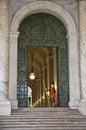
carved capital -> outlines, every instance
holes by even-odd
[[[10,38],[14,38],[17,39],[19,35],[20,32],[10,32]]]

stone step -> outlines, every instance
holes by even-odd
[[[54,119],[48,120],[50,119],[46,120],[39,120],[41,119],[37,120],[36,119],[34,120],[28,120],[22,119],[24,120],[12,120],[8,121],[10,120],[7,120],[3,121],[5,120],[0,121],[0,128],[4,127],[8,127],[6,128],[11,127],[16,127],[14,126],[19,127],[23,126],[21,127],[26,126],[24,127],[28,126],[27,127],[29,126],[29,128],[34,126],[38,126],[36,127],[41,126],[47,127],[47,125],[50,126],[56,126],[54,127],[61,126],[66,126],[64,127],[68,126],[70,127],[74,126],[72,127],[76,126],[77,128],[77,126],[81,127],[85,127],[86,129],[86,120],[78,120],[74,119],[76,120],[70,119],[72,120],[67,119],[63,120],[52,120]]]
[[[28,129],[35,127],[36,128],[40,128],[38,127],[43,128],[41,127],[46,128],[51,128],[58,127],[56,128],[61,127],[70,127],[71,128],[76,127],[76,129],[79,128],[86,128],[86,123],[71,122],[70,123],[66,122],[67,123],[63,122],[65,123],[61,122],[57,123],[58,122],[53,123],[45,122],[47,123],[41,122],[33,122],[35,123],[29,122],[8,122],[6,123],[7,122],[0,124],[0,128],[16,128],[14,127],[19,128],[25,128],[23,127],[28,128],[30,128]]]
[[[54,113],[50,114],[52,113],[48,114],[50,113],[46,114],[45,113],[39,114],[33,114],[35,113],[31,114],[27,113],[26,115],[24,114],[20,115],[22,114],[15,114],[11,116],[14,117],[18,117],[16,116],[21,117],[23,116],[28,117],[26,116],[34,118],[32,117],[38,117],[36,116],[41,117],[46,117],[44,118],[51,117],[52,115],[53,119],[55,117],[59,117],[57,118],[64,117],[62,118],[66,117],[71,118],[71,117],[75,117],[79,118],[77,117],[83,118],[83,116],[72,114],[65,114],[67,113],[63,114],[58,113],[60,114],[52,114]]]
[[[79,112],[78,113],[80,112],[76,109],[64,108],[63,106],[62,108],[60,107],[61,108],[57,107],[51,108],[53,107],[49,108],[51,107],[47,108],[25,108],[13,109],[12,112],[23,112],[21,111],[27,112],[31,111],[32,112],[44,112],[42,111],[48,112],[46,111],[50,112],[48,111],[52,112],[50,111],[57,112],[61,112],[59,111],[64,112],[77,112],[75,113]]]
[[[21,109],[23,110],[19,109],[17,110],[12,110],[12,114],[25,114],[29,113],[30,114],[35,113],[33,114],[38,114],[47,113],[45,114],[49,113],[49,114],[53,112],[53,113],[57,114],[56,113],[58,114],[59,113],[65,114],[64,113],[68,114],[67,113],[71,114],[80,115],[80,112],[79,111],[71,110],[72,111],[68,110],[69,111],[65,110],[67,111],[63,111],[63,108],[62,110],[54,109],[55,110],[51,109],[46,109],[48,110],[44,109],[41,109],[43,110],[39,109],[35,110],[36,109],[25,109],[27,110]]]
[[[25,130],[25,129],[32,130],[43,130],[41,129],[46,130],[59,130],[57,129],[64,130],[86,130],[86,126],[68,126],[70,125],[66,126],[60,126],[62,125],[57,126],[53,126],[47,125],[48,126],[40,125],[42,126],[36,125],[37,126],[33,125],[31,126],[27,125],[26,126],[22,126],[18,127],[19,126],[14,126],[8,127],[10,126],[0,128],[0,130],[5,130],[3,129],[10,130],[8,129],[12,130],[15,129],[15,130],[19,129],[22,130],[20,129]]]
[[[0,130],[86,130],[86,117],[81,115],[78,110],[72,110],[68,108],[60,108],[62,109],[58,108],[19,108],[21,109],[12,110],[12,115],[10,116],[0,116]]]
[[[39,121],[31,122],[25,121],[21,122],[23,121],[15,122],[11,122],[13,121],[9,122],[2,122],[0,123],[0,127],[4,127],[2,126],[7,127],[11,126],[11,127],[16,125],[16,127],[21,127],[21,125],[24,126],[24,125],[27,126],[34,126],[32,125],[39,126],[37,125],[41,126],[45,126],[43,127],[50,126],[86,126],[86,122],[75,122],[77,121],[73,122],[50,122],[46,121],[48,122],[41,121],[37,122]]]
[[[33,108],[27,108],[29,109],[24,108],[26,109],[22,108],[17,110],[12,110],[12,114],[24,114],[24,115],[28,113],[31,114],[45,114],[43,113],[47,114],[51,114],[53,111],[53,114],[61,114],[59,113],[66,114],[64,113],[69,114],[70,114],[70,113],[74,115],[75,114],[76,115],[80,115],[79,111],[78,110],[74,110],[61,108],[61,110],[57,108],[37,108],[39,109],[35,108],[37,109]]]
[[[73,115],[75,116],[71,115],[67,116],[63,115],[65,116],[59,116],[61,115],[57,116],[58,115],[52,116],[54,115],[49,116],[45,116],[41,115],[43,116],[37,116],[39,115],[36,116],[32,115],[34,116],[26,115],[27,116],[21,115],[16,115],[15,117],[15,115],[11,117],[5,116],[4,117],[0,116],[0,120],[5,120],[7,117],[8,120],[15,119],[24,119],[22,118],[29,119],[49,119],[47,118],[52,119],[77,119],[75,120],[80,119],[82,119],[86,120],[86,118],[82,116],[83,117],[77,116]]]
[[[73,117],[69,118],[62,118],[58,117],[60,118],[56,117],[55,118],[51,117],[46,117],[48,118],[40,117],[41,118],[37,117],[30,118],[28,117],[23,117],[19,118],[21,117],[15,117],[17,118],[13,117],[7,118],[8,117],[4,118],[6,117],[1,117],[0,119],[0,123],[2,121],[18,121],[22,120],[23,122],[23,120],[28,121],[36,121],[34,120],[41,121],[39,120],[47,121],[45,120],[49,121],[53,120],[60,121],[78,121],[79,123],[79,121],[83,122],[86,121],[86,118],[71,118]]]
[[[10,130],[8,129],[13,130],[14,129],[15,130],[19,129],[22,130],[20,129],[24,130],[28,129],[29,130],[42,130],[40,129],[47,130],[58,130],[58,129],[62,130],[66,129],[64,130],[86,130],[86,126],[84,127],[79,127],[81,126],[78,127],[74,126],[76,127],[64,126],[63,127],[61,126],[56,127],[58,126],[51,127],[53,126],[48,127],[50,126],[46,127],[42,126],[41,127],[39,126],[35,127],[37,126],[28,127],[30,126],[24,127],[26,126],[22,127],[6,127],[0,128],[0,130],[5,130],[3,129]]]
[[[41,116],[43,117],[36,116],[38,117],[34,116],[32,117],[28,115],[26,116],[13,116],[7,117],[9,116],[0,117],[0,122],[2,120],[6,121],[4,120],[10,120],[8,121],[13,120],[24,120],[22,119],[29,120],[33,120],[37,119],[38,120],[49,120],[47,119],[52,120],[66,120],[64,119],[69,120],[73,120],[71,119],[75,120],[79,120],[77,121],[81,120],[85,120],[86,122],[86,117],[78,117],[74,116],[74,117],[70,115],[69,117],[64,116],[60,117],[62,116],[57,117],[59,116],[52,117],[54,116],[46,116],[48,117]]]
[[[86,127],[80,128],[82,127],[76,127],[78,128],[74,127],[68,127],[70,126],[66,127],[60,127],[62,126],[58,127],[46,127],[48,128],[40,127],[42,128],[38,127],[37,128],[35,127],[30,128],[28,127],[29,128],[24,127],[18,128],[0,128],[0,130],[86,130]]]
[[[55,111],[59,111],[63,112],[61,111],[66,112],[78,112],[78,110],[76,109],[63,108],[53,107],[55,108],[50,107],[52,108],[48,107],[50,108],[23,108],[13,109],[12,112],[15,111],[22,112],[20,111],[28,112],[26,111],[30,112],[29,111],[41,112],[46,111],[44,112],[49,111],[47,112],[52,111],[54,112]]]
[[[31,112],[12,112],[12,115],[21,114],[22,114],[26,115],[27,113],[31,115],[32,114],[40,114],[38,115],[42,114],[46,114],[44,115],[49,114],[67,114],[80,115],[80,113],[67,112],[51,112],[53,111],[49,112],[35,112],[29,111]]]

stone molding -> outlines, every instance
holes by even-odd
[[[20,32],[10,32],[10,38],[14,38],[17,39],[19,35]]]
[[[73,39],[71,40],[75,39],[74,40],[78,38],[78,34],[75,32],[71,32],[67,33],[67,34],[66,38],[69,39]]]
[[[68,32],[76,32],[76,27],[73,19],[67,11],[59,5],[57,5],[53,3],[46,1],[40,1],[38,2],[33,2],[26,5],[19,10],[15,15],[12,21],[11,26],[11,31],[18,31],[18,28],[20,24],[23,20],[24,18],[32,14],[40,12],[48,13],[53,15],[57,17],[64,23],[66,28]],[[22,16],[21,14],[22,11]]]

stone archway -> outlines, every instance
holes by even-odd
[[[68,38],[68,42],[69,60],[69,89],[70,97],[69,106],[72,108],[78,108],[80,97],[79,77],[79,73],[78,58],[78,49],[77,36],[76,27],[74,21],[68,12],[60,6],[52,3],[50,2],[44,1],[42,2],[33,2],[27,5],[26,5],[17,12],[14,17],[11,24],[10,37],[10,60],[9,81],[9,97],[11,101],[12,105],[12,108],[16,108],[18,107],[17,100],[17,42],[19,31],[18,33],[18,28],[20,24],[23,20],[26,17],[30,15],[38,12],[42,12],[51,14],[59,18],[64,24],[66,28],[68,33],[67,38]],[[22,11],[22,16],[21,14]],[[11,53],[14,52],[16,53]]]

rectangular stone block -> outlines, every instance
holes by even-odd
[[[11,105],[10,101],[6,100],[0,100],[0,117],[1,115],[3,116],[6,115],[4,116],[8,115],[11,115]]]

